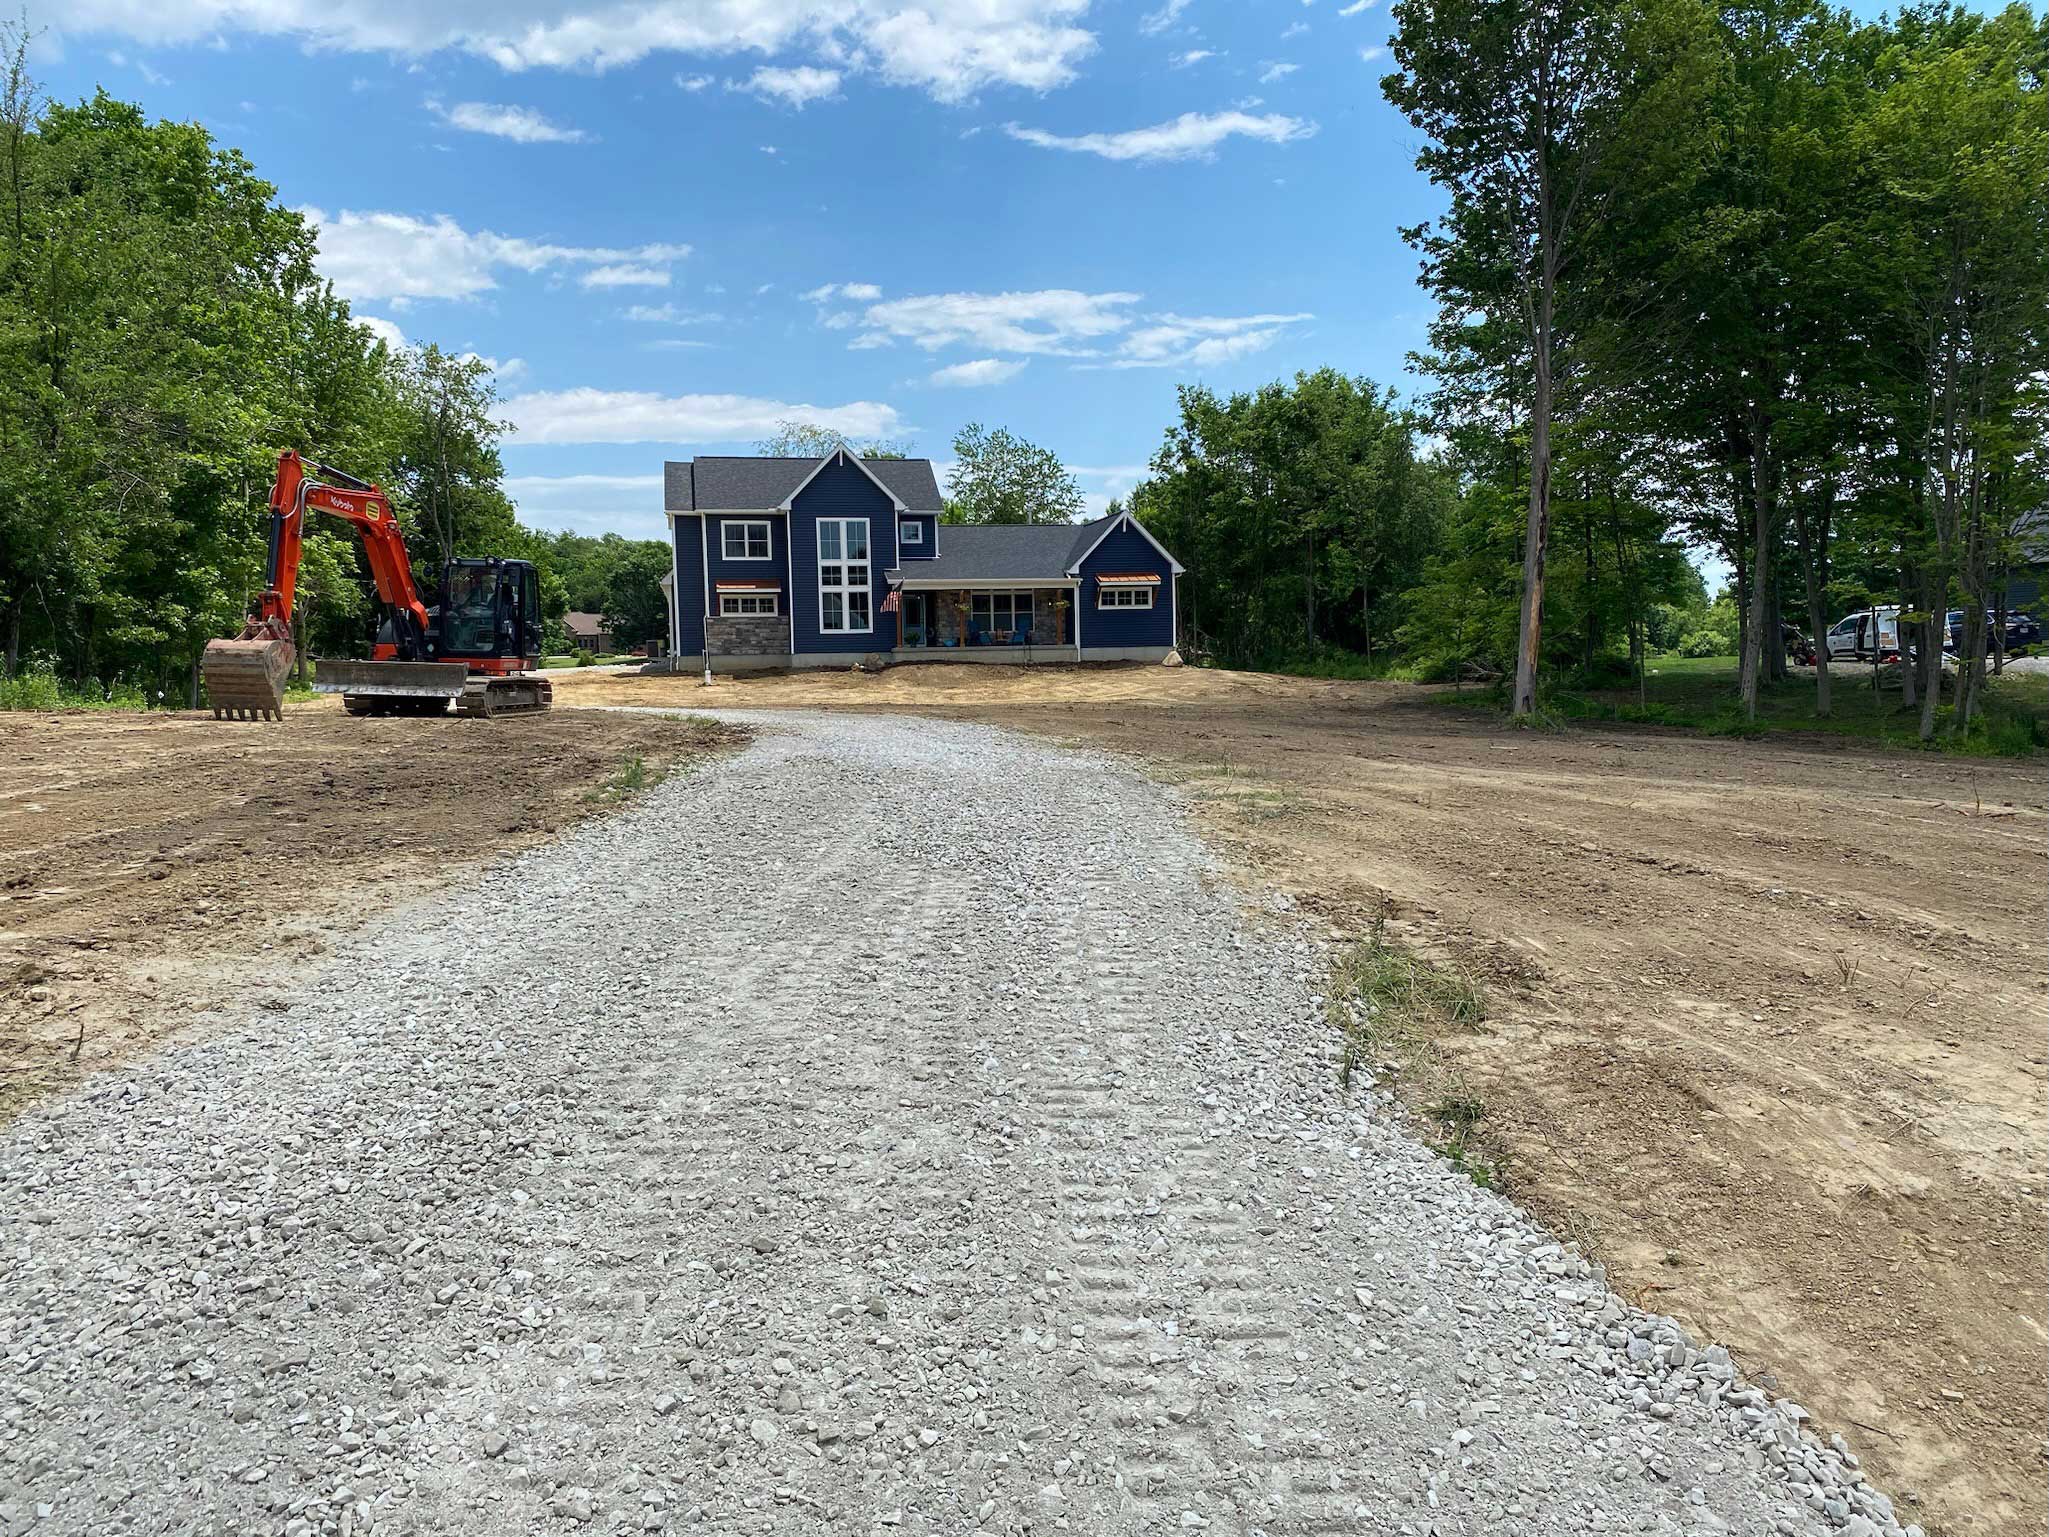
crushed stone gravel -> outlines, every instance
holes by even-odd
[[[33,1110],[0,1137],[0,1533],[855,1532],[1900,1533],[1847,1447],[1738,1376],[1726,1353],[1616,1299],[1584,1260],[1410,1137],[1392,1100],[1358,1075],[1344,1092],[1319,993],[1330,958],[1296,927],[1247,913],[1161,790],[1101,757],[932,720],[774,715],[748,750],[658,787],[629,809],[367,925],[301,982],[284,1013],[226,1013],[220,1033]]]

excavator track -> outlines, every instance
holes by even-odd
[[[458,713],[467,718],[485,719],[509,714],[538,713],[552,706],[552,682],[545,678],[529,674],[508,676],[471,676],[457,704]]]

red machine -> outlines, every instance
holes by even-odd
[[[361,534],[382,614],[370,660],[315,660],[315,691],[340,694],[350,714],[447,714],[452,702],[459,713],[479,717],[549,708],[553,685],[537,673],[542,625],[537,570],[526,560],[458,558],[446,563],[440,604],[425,605],[413,582],[409,557],[388,499],[378,487],[284,451],[271,493],[266,586],[237,639],[211,642],[203,656],[203,675],[216,718],[278,718],[294,655],[290,626],[306,511],[317,510],[354,524]]]

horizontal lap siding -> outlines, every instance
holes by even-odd
[[[789,558],[787,518],[778,513],[765,519],[716,516],[707,517],[712,590],[709,607],[715,614],[718,607],[717,583],[774,580],[780,594],[781,612],[790,608]],[[770,526],[771,559],[767,561],[728,560],[723,557],[723,525],[729,521],[733,523],[766,521]]]
[[[1122,526],[1103,540],[1083,564],[1082,608],[1080,631],[1082,645],[1087,649],[1112,648],[1170,647],[1174,642],[1173,579],[1170,563],[1148,539],[1131,527]],[[1100,587],[1097,578],[1104,573],[1157,575],[1160,579],[1151,609],[1102,610],[1098,607]]]
[[[933,514],[906,514],[899,521],[906,525],[914,523],[921,525],[924,531],[922,544],[904,543],[899,553],[905,562],[937,558],[937,517]]]
[[[892,501],[861,468],[841,458],[824,468],[795,499],[789,522],[790,601],[794,652],[861,654],[895,649],[897,616],[880,611],[886,588],[881,574],[896,565],[895,512]],[[863,517],[869,522],[871,632],[823,634],[818,628],[820,615],[816,524],[820,518]]]
[[[702,656],[704,649],[704,572],[699,517],[680,516],[670,519],[676,554],[675,571],[678,631],[673,642],[674,653],[684,656]]]

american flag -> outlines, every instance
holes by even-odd
[[[899,608],[899,591],[892,588],[879,606],[882,613],[896,613]]]

